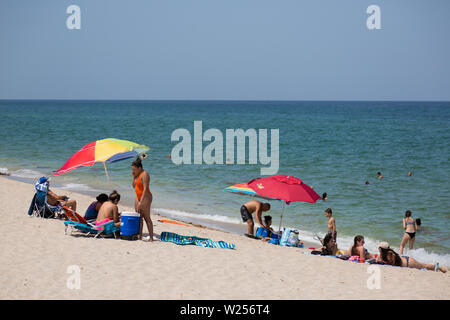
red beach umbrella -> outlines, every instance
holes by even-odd
[[[248,186],[261,196],[276,198],[284,201],[288,204],[295,201],[302,201],[312,203],[314,203],[321,198],[313,189],[304,183],[298,178],[292,176],[280,175],[276,175],[276,176],[254,179],[248,182]]]
[[[258,195],[265,197],[270,197],[283,200],[288,204],[295,201],[300,201],[314,203],[321,198],[313,189],[304,183],[298,178],[292,176],[280,175],[254,179],[248,182],[248,187],[255,191]],[[281,222],[284,210],[284,204],[283,207],[280,223],[280,231],[281,229]]]

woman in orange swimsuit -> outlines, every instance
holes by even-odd
[[[150,217],[150,211],[152,200],[152,195],[149,189],[150,177],[148,173],[143,168],[141,159],[138,157],[132,164],[133,187],[136,193],[135,206],[136,212],[140,213],[140,229],[138,239],[142,239],[143,222],[142,219],[144,219],[146,223],[150,236],[149,241],[152,242],[153,240],[153,225],[152,221]]]

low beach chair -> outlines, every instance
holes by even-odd
[[[62,209],[64,213],[68,220],[64,222],[65,226],[65,230],[64,232],[67,236],[67,230],[70,229],[70,235],[72,235],[73,228],[85,233],[85,235],[94,234],[96,239],[100,235],[106,235],[113,234],[116,239],[116,233],[119,229],[114,225],[114,221],[110,221],[99,225],[95,225],[95,222],[87,222],[84,218],[67,206],[63,206]]]
[[[28,216],[34,216],[42,218],[53,218],[58,217],[61,213],[61,206],[54,206],[49,204],[47,200],[48,196],[47,192],[37,190],[31,202],[28,212]]]

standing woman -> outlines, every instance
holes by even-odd
[[[417,228],[415,220],[411,217],[411,212],[412,211],[408,210],[405,213],[405,218],[403,218],[403,227],[405,230],[400,246],[400,250],[399,251],[401,256],[403,253],[403,249],[408,241],[409,241],[409,249],[413,249],[414,242],[415,238],[415,235]]]
[[[153,240],[153,225],[152,221],[150,217],[150,209],[152,201],[152,195],[149,189],[150,177],[148,173],[144,170],[142,165],[142,161],[139,156],[132,164],[133,187],[136,193],[135,206],[136,212],[140,213],[140,227],[138,239],[142,239],[143,222],[142,219],[144,219],[146,223],[150,236],[149,241],[152,242]]]

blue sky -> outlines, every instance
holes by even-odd
[[[320,0],[134,0],[130,1],[104,0],[1,0],[0,8],[0,99],[203,99],[222,100],[450,100],[450,44],[448,40],[450,28],[450,0]],[[66,8],[73,3],[81,8],[81,30],[68,30],[66,26]],[[377,4],[381,9],[381,30],[369,30],[366,26],[367,6]]]

